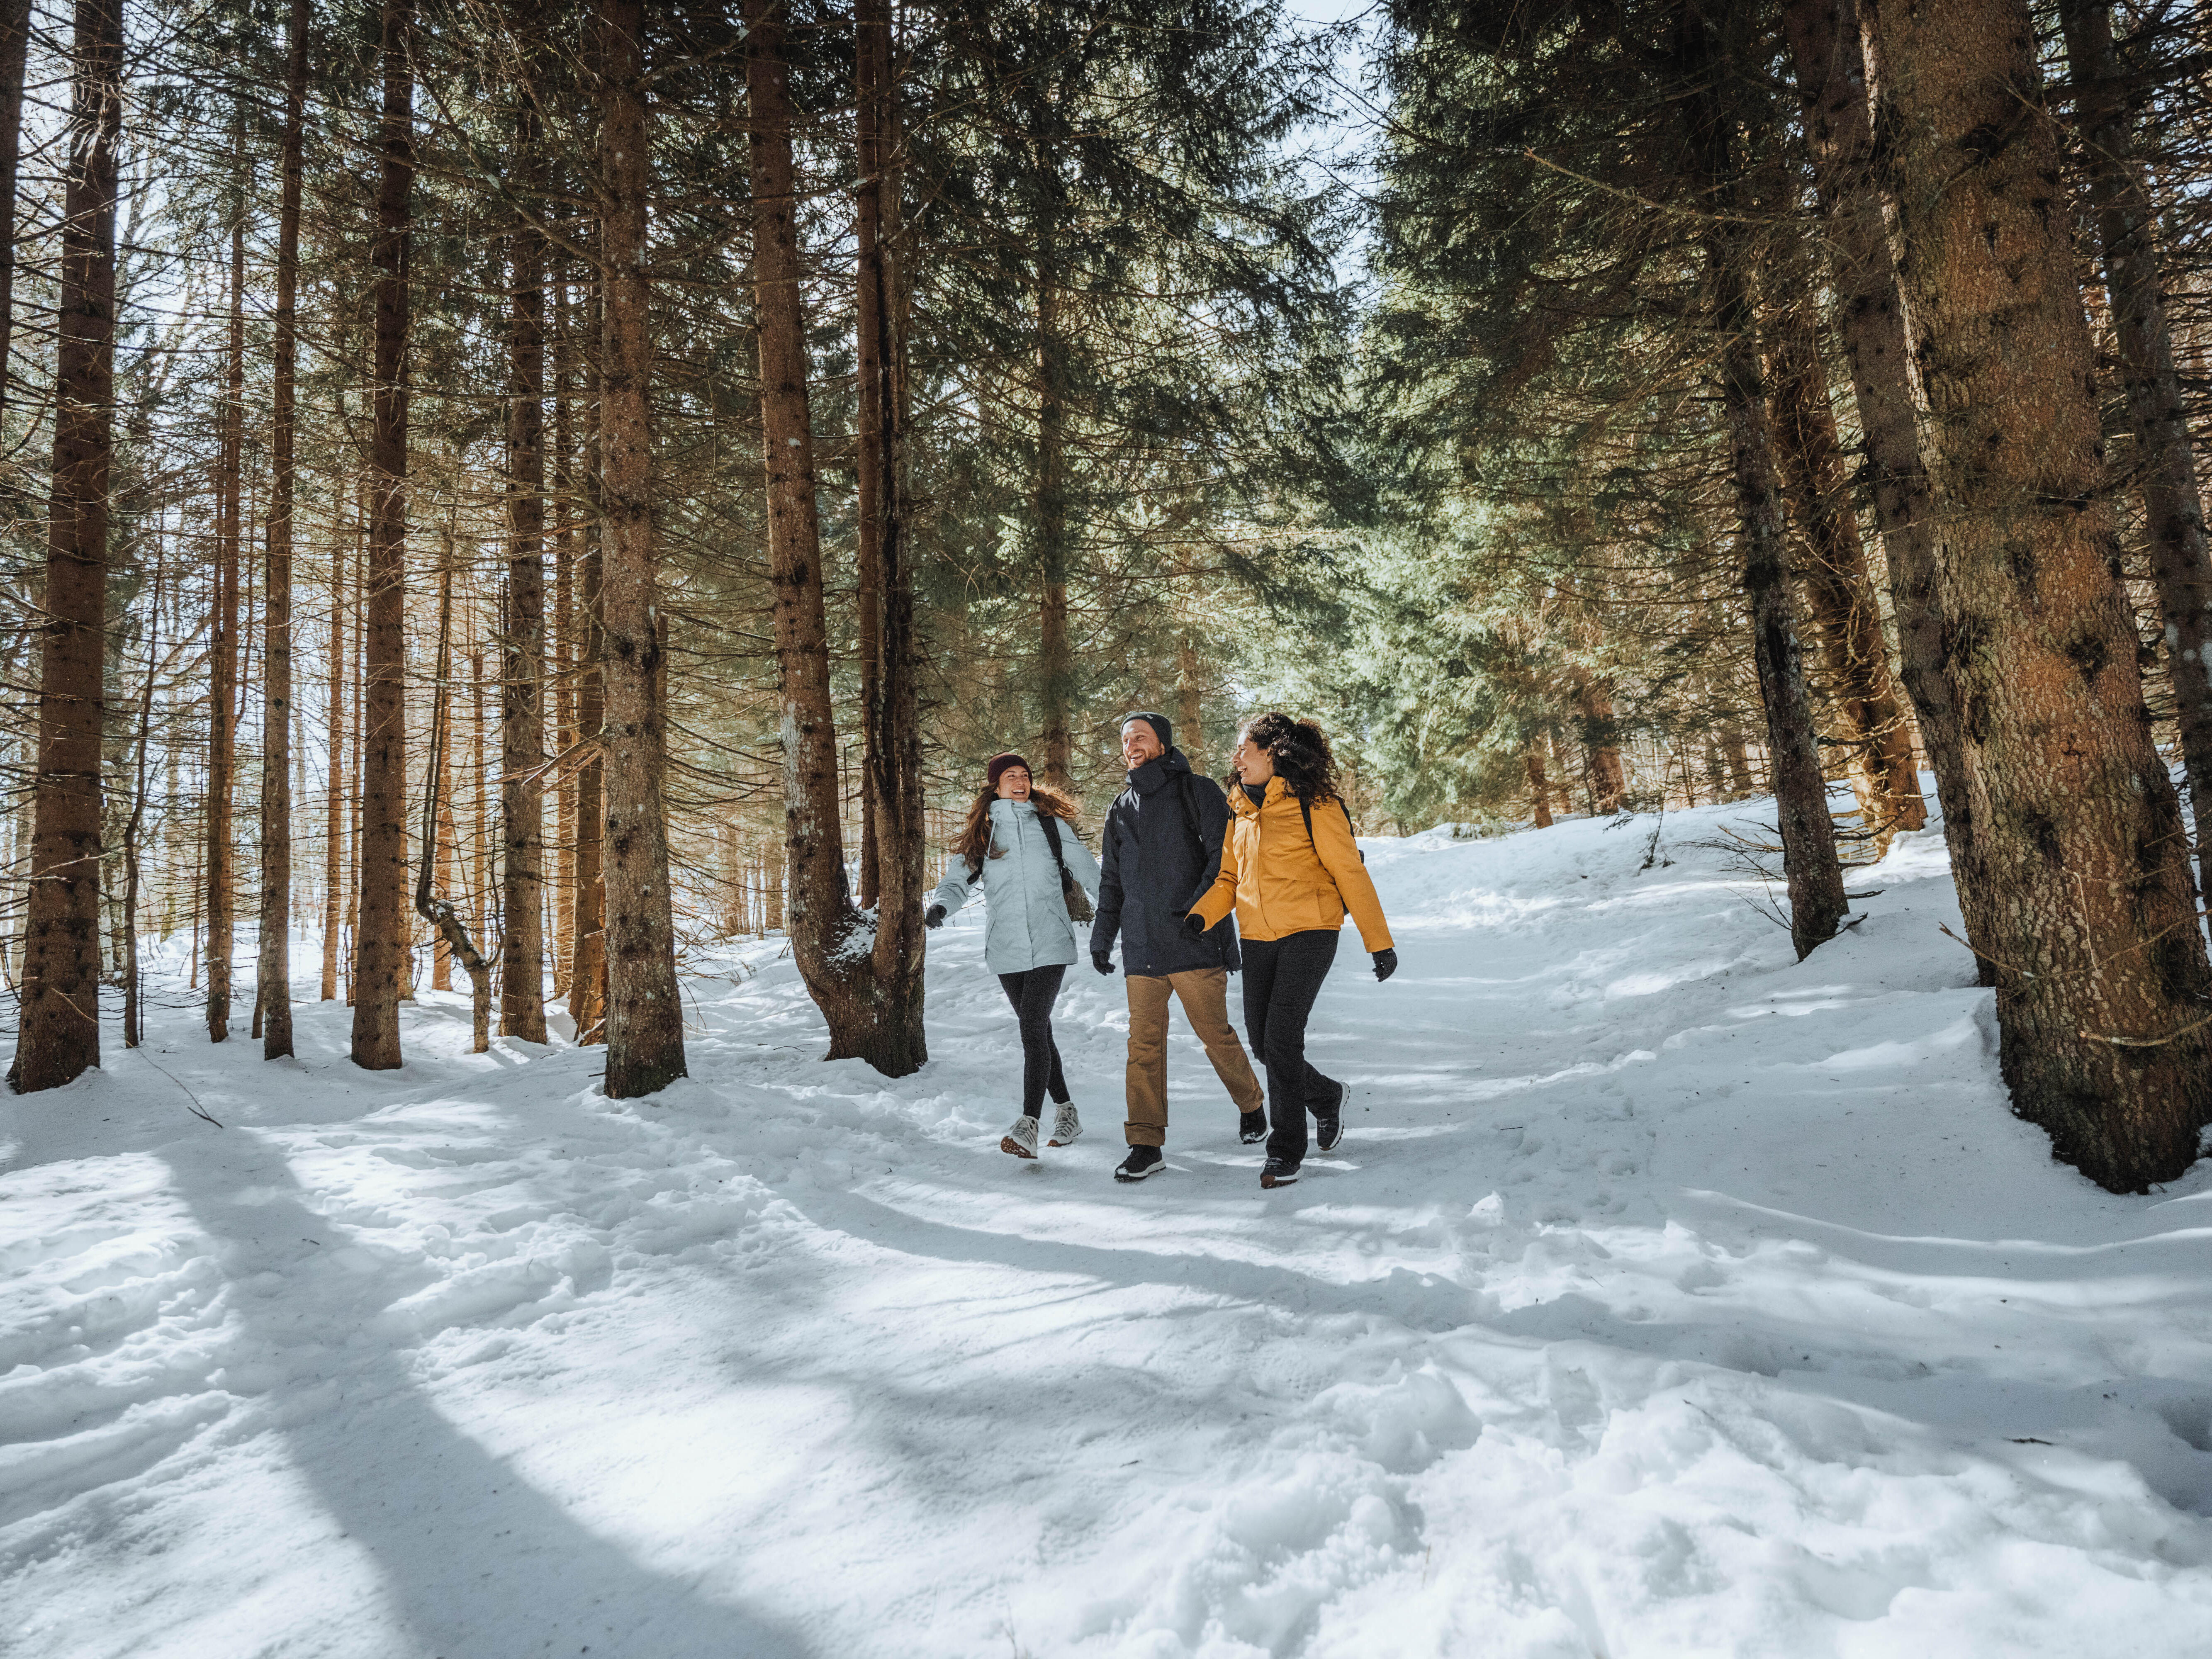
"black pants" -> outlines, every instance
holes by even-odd
[[[1054,965],[998,976],[1018,1016],[1024,1052],[1023,1113],[1033,1118],[1041,1117],[1042,1103],[1048,1090],[1055,1103],[1066,1103],[1070,1099],[1050,1026],[1050,1014],[1066,970],[1065,965]]]
[[[1340,1086],[1312,1066],[1304,1057],[1308,1017],[1337,952],[1339,933],[1335,928],[1297,932],[1272,941],[1243,940],[1244,1005],[1248,1041],[1265,1065],[1272,1129],[1267,1144],[1268,1157],[1295,1164],[1302,1161],[1308,1146],[1308,1109],[1330,1103]]]

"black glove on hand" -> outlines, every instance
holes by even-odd
[[[1378,982],[1387,981],[1397,969],[1398,960],[1395,949],[1386,949],[1371,954],[1375,976]]]
[[[1206,931],[1206,925],[1202,916],[1194,910],[1185,914],[1182,924],[1182,930],[1193,939],[1202,938]]]
[[[1091,959],[1095,969],[1101,975],[1110,975],[1113,971],[1113,964],[1109,952],[1093,952]]]
[[[933,929],[941,926],[945,919],[946,913],[945,907],[940,903],[930,905],[925,915],[925,924],[927,928]]]

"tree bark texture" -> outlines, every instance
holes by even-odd
[[[2049,1131],[2055,1154],[2112,1190],[2137,1191],[2187,1169],[2212,1109],[2203,1027],[2212,981],[2197,923],[2179,802],[2149,733],[2103,456],[2093,354],[2080,296],[2060,159],[2037,76],[2034,28],[2025,0],[1949,0],[1941,8],[1867,7],[1879,59],[1884,150],[1904,252],[1899,269],[1929,414],[1929,482],[1945,508],[1938,527],[1937,582],[1961,716],[1966,784],[1989,902],[1966,912],[1975,950],[1996,964],[2001,1062],[2016,1112]]]
[[[52,490],[41,636],[33,825],[16,1054],[9,1080],[19,1093],[64,1085],[100,1061],[98,1012],[104,636],[116,301],[114,243],[123,57],[120,0],[78,0],[75,9],[69,160],[62,225]]]
[[[1621,808],[1626,793],[1626,774],[1618,747],[1615,711],[1607,689],[1586,672],[1577,670],[1574,675],[1575,695],[1587,761],[1587,782],[1593,816],[1614,813]]]
[[[581,665],[578,680],[578,732],[589,745],[575,771],[575,893],[569,1010],[580,1044],[604,1042],[605,1009],[603,859],[603,637],[600,627],[602,554],[599,476],[600,471],[599,337],[601,307],[599,279],[594,277],[586,301],[585,392],[587,428],[584,473],[585,506],[580,584]]]
[[[861,184],[857,205],[860,515],[863,548],[871,550],[880,600],[862,611],[863,639],[868,640],[872,609],[878,668],[864,751],[867,827],[876,854],[873,888],[864,887],[863,902],[877,908],[872,994],[878,1002],[864,1057],[885,1075],[905,1076],[925,1063],[923,904],[927,881],[927,828],[918,696],[918,654],[906,452],[908,401],[904,326],[902,179],[890,0],[858,0],[856,13],[857,149]]]
[[[866,925],[851,900],[842,851],[838,771],[807,374],[808,359],[797,234],[793,125],[783,27],[776,0],[746,0],[757,319],[786,807],[787,920],[793,957],[831,1032],[829,1058],[873,1057],[887,1011],[875,969],[877,939],[859,949]]]
[[[472,1053],[486,1053],[489,1047],[491,972],[453,900],[449,761],[453,616],[453,540],[447,535],[439,574],[438,634],[434,678],[430,750],[424,770],[424,792],[420,819],[418,863],[413,890],[413,909],[434,929],[434,942],[448,961],[458,960],[470,976],[472,996]],[[449,972],[443,985],[434,981],[434,988],[447,988]],[[444,878],[434,882],[434,870]]]
[[[617,1100],[654,1093],[686,1073],[674,943],[664,795],[664,711],[656,693],[663,639],[658,619],[649,431],[649,386],[653,355],[648,329],[647,211],[649,191],[642,0],[601,0],[599,12],[603,253],[605,295],[601,370],[602,521],[605,549],[601,596],[605,711],[604,769],[607,1062],[604,1091]]]
[[[1551,828],[1554,822],[1548,799],[1548,786],[1544,759],[1538,744],[1533,742],[1525,751],[1525,764],[1531,790],[1534,828]]]
[[[380,175],[372,259],[375,273],[370,478],[371,523],[365,574],[363,722],[354,1012],[351,1058],[365,1069],[392,1069],[402,1064],[398,1010],[408,964],[404,649],[409,292],[413,158],[411,43],[412,0],[385,0],[381,26],[382,109]]]
[[[1720,209],[1702,234],[1736,506],[1753,646],[1784,858],[1792,942],[1800,960],[1834,934],[1848,908],[1793,615],[1771,416],[1762,374],[1752,284],[1755,264],[1731,137],[1736,122],[1723,95],[1724,54],[1702,20],[1686,11],[1683,26],[1684,63],[1695,79],[1686,106],[1688,164],[1701,195]]]
[[[1036,301],[1038,389],[1038,422],[1032,510],[1039,556],[1039,684],[1042,716],[1041,782],[1073,799],[1071,707],[1074,694],[1073,654],[1069,632],[1067,581],[1070,548],[1066,447],[1066,350],[1060,334],[1059,299],[1051,253],[1052,227],[1048,220],[1039,230]]]
[[[503,854],[499,1030],[501,1034],[538,1043],[546,1042],[542,908],[544,852],[543,823],[544,611],[544,244],[541,232],[524,216],[510,236],[511,276],[508,522],[509,548],[502,666],[501,817]],[[516,138],[518,172],[526,192],[526,215],[539,210],[543,167],[537,114],[529,88],[523,88]]]
[[[1879,608],[1850,496],[1819,346],[1817,319],[1808,299],[1800,296],[1777,308],[1769,351],[1776,434],[1789,506],[1809,556],[1798,573],[1820,641],[1823,672],[1839,724],[1863,825],[1884,847],[1893,832],[1923,829],[1927,817],[1914,762],[1911,726],[1892,672]]]
[[[235,149],[240,198],[232,227],[225,392],[220,425],[216,487],[214,635],[210,653],[209,750],[205,811],[207,935],[205,1016],[211,1042],[227,1041],[232,1000],[235,890],[234,812],[239,705],[244,392],[245,165],[241,137]]]
[[[265,1060],[291,1056],[294,1048],[289,980],[291,873],[292,567],[294,530],[297,288],[309,0],[291,0],[288,18],[285,119],[282,148],[272,392],[272,483],[264,576],[261,895],[257,988]]]
[[[18,215],[17,205],[25,83],[31,25],[31,0],[5,0],[0,6],[0,409],[4,409],[12,384],[13,306]]]
[[[2130,477],[2142,493],[2185,767],[2196,822],[2200,896],[2212,900],[2212,551],[2209,551],[2203,507],[2161,283],[2155,216],[2135,147],[2132,113],[2104,0],[2063,0],[2060,10],[2074,81],[2083,161],[2101,248],[2134,448]]]
[[[1956,689],[1953,683],[1936,572],[1936,510],[1922,453],[1917,393],[1884,198],[1876,169],[1876,146],[1858,0],[1785,0],[1781,16],[1795,66],[1801,112],[1831,258],[1838,334],[1850,375],[1876,520],[1882,538],[1899,649],[1899,672],[1914,707],[1921,744],[1935,776],[1954,875],[1972,938],[1977,927],[1972,914],[1987,895],[1966,779]],[[1979,982],[1995,984],[1994,965],[1977,957]]]
[[[343,915],[345,833],[348,809],[345,780],[349,757],[346,743],[347,639],[345,628],[347,532],[333,535],[331,552],[329,647],[327,691],[325,880],[320,1000],[335,1000],[339,994],[339,948]]]

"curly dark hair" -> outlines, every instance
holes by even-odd
[[[1326,734],[1315,720],[1297,719],[1279,712],[1267,712],[1251,720],[1244,728],[1244,738],[1271,756],[1276,772],[1283,777],[1285,789],[1309,806],[1342,796],[1338,767]]]

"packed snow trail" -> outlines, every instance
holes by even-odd
[[[1353,1085],[1343,1147],[1273,1194],[1188,1029],[1175,1032],[1168,1175],[1119,1187],[1121,984],[1071,973],[1055,1027],[1088,1134],[1027,1164],[997,1151],[1019,1080],[1015,1030],[969,917],[930,937],[929,1066],[895,1083],[855,1062],[821,1063],[822,1026],[773,940],[692,981],[691,1078],[648,1103],[599,1097],[600,1052],[507,1043],[471,1056],[465,997],[429,996],[406,1012],[407,1068],[370,1075],[345,1063],[346,1010],[304,1004],[296,1064],[264,1065],[246,1040],[210,1048],[173,981],[151,1043],[59,1093],[7,1102],[0,1206],[0,1651],[12,1656],[2202,1656],[2212,1619],[2212,1164],[2148,1199],[2098,1192],[2005,1111],[1988,994],[1972,988],[1936,835],[1912,836],[1854,884],[1865,920],[1802,963],[1714,842],[1758,804],[1620,824],[1582,821],[1485,842],[1430,835],[1365,843],[1404,965],[1383,987],[1344,959],[1313,1018],[1316,1061]]]

